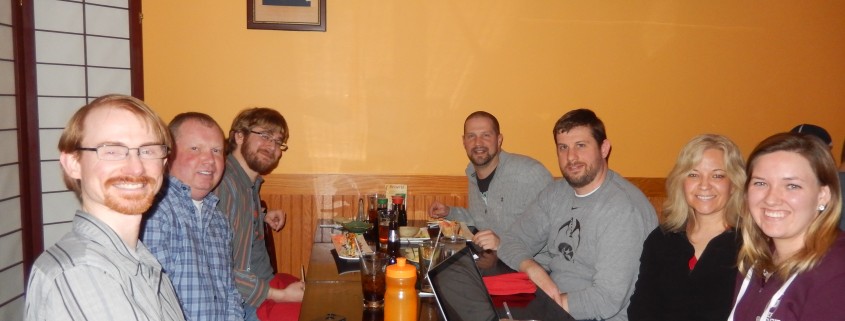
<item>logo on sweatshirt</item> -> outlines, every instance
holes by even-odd
[[[580,235],[581,229],[579,221],[573,217],[559,228],[557,238],[558,243],[557,248],[567,261],[572,261],[573,258],[580,244]]]

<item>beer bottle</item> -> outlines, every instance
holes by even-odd
[[[394,215],[392,215],[389,224],[388,232],[387,253],[389,257],[389,264],[394,264],[397,262],[397,258],[402,257],[400,249],[401,246],[399,232],[398,223]]]

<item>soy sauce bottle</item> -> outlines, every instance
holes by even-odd
[[[405,210],[404,201],[404,197],[400,196],[394,196],[392,200],[393,200],[393,210],[397,218],[399,226],[407,226],[407,214]]]
[[[398,215],[397,213],[398,222],[399,226],[407,226],[407,213],[404,204],[399,204],[398,207]]]
[[[379,220],[378,213],[375,207],[375,203],[377,202],[375,197],[371,196],[368,203],[367,220],[372,226],[364,235],[366,241],[377,244],[379,239],[378,235],[379,229]]]

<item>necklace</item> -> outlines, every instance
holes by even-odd
[[[765,269],[762,272],[764,280],[764,283],[768,281],[769,279],[773,274],[773,272],[770,272]]]

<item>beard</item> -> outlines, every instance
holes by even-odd
[[[490,150],[485,148],[486,153],[477,155],[472,152],[468,154],[468,158],[473,165],[477,167],[483,167],[489,164],[498,153],[498,149],[495,149],[491,154]]]
[[[130,215],[140,215],[146,212],[151,206],[158,189],[154,187],[156,180],[148,176],[135,177],[131,176],[109,178],[104,185],[108,187],[116,184],[129,183],[139,183],[145,185],[146,193],[132,193],[128,195],[118,195],[121,193],[105,193],[104,198],[104,205],[110,209],[123,214]]]
[[[281,157],[275,157],[262,149],[258,149],[254,152],[250,152],[249,144],[243,144],[241,147],[241,153],[244,157],[244,159],[250,169],[262,175],[268,174],[269,173],[278,166]],[[264,154],[268,160],[263,160],[260,154]]]
[[[564,169],[563,174],[566,181],[574,188],[578,188],[583,187],[587,185],[592,182],[596,178],[599,170],[587,164],[581,163],[585,165],[583,174],[579,176],[574,176],[567,173]],[[567,164],[567,168],[570,164]]]

